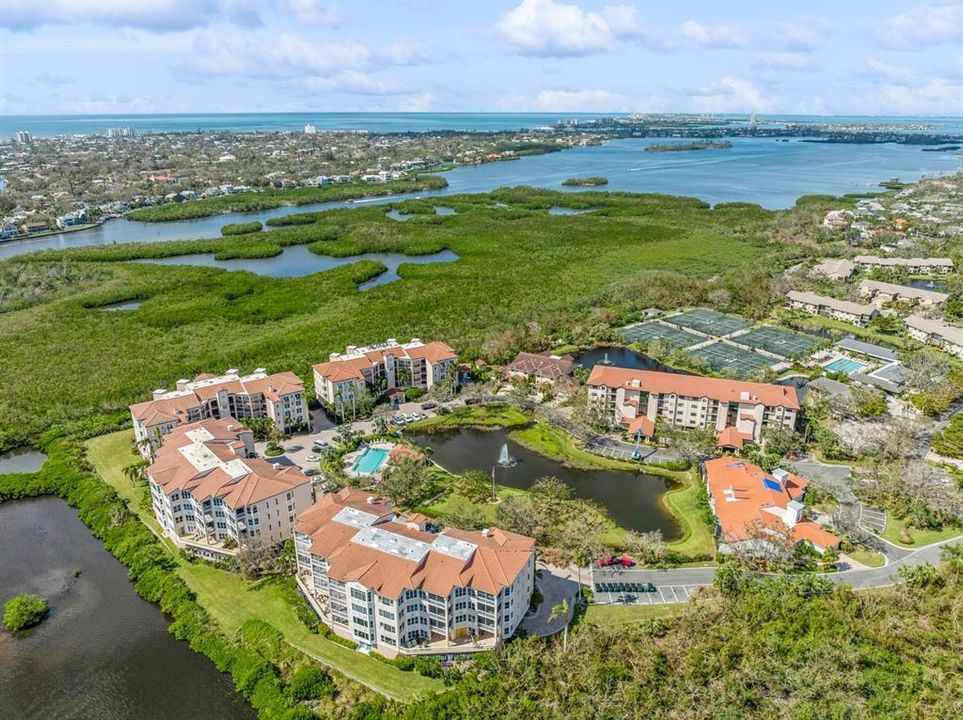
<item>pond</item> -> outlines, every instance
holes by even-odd
[[[450,432],[412,435],[412,440],[422,446],[432,448],[432,459],[451,472],[460,473],[470,469],[480,469],[489,474],[494,466],[496,484],[527,490],[537,478],[553,475],[572,487],[576,497],[594,502],[603,507],[618,524],[628,529],[645,532],[659,529],[667,541],[680,537],[680,528],[662,503],[662,496],[671,484],[666,479],[644,474],[604,470],[589,471],[570,468],[521,446],[509,439],[507,430],[489,431],[463,429]],[[506,441],[511,455],[518,463],[512,467],[500,467],[496,463]]]
[[[37,449],[28,447],[21,447],[0,454],[0,474],[9,473],[24,473],[37,472],[41,469],[47,458],[46,454]]]
[[[670,367],[646,355],[624,347],[614,346],[601,346],[577,353],[574,357],[576,364],[590,371],[597,364],[606,364],[618,367],[642,370],[665,372],[672,372],[680,374],[692,374],[685,371]]]
[[[167,620],[161,610],[140,598],[127,578],[127,570],[104,549],[65,501],[55,498],[41,498],[0,504],[0,601],[22,592],[32,592],[47,598],[52,610],[44,623],[16,638],[0,629],[0,717],[117,720],[194,720],[255,720],[255,712],[235,690],[230,677],[219,673],[210,661],[167,633]]]
[[[402,222],[406,221],[414,215],[404,213],[397,209],[392,209],[386,212],[385,211],[385,216],[394,220]]]
[[[196,254],[136,260],[132,262],[162,265],[188,265],[219,268],[230,270],[245,270],[267,277],[300,277],[365,260],[379,261],[387,267],[387,271],[360,285],[358,289],[365,290],[401,279],[396,271],[401,264],[423,264],[452,262],[458,259],[458,255],[449,250],[427,255],[411,256],[398,253],[371,253],[339,258],[312,253],[306,245],[285,247],[280,255],[268,258],[240,258],[220,261],[215,259],[213,254]]]
[[[558,216],[579,215],[591,212],[591,209],[577,209],[559,206],[551,206],[548,211],[548,215]]]
[[[140,307],[143,301],[141,300],[131,300],[92,307],[90,309],[98,311],[119,311],[134,310]]]
[[[454,208],[443,206],[435,206],[434,209],[436,215],[441,216],[453,216],[457,214],[456,210]]]
[[[911,278],[902,282],[901,285],[912,288],[946,293],[948,289],[948,284],[945,280],[920,278]]]

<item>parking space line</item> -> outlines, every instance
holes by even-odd
[[[663,603],[665,602],[665,598],[663,594],[661,587],[657,589],[658,590],[660,597]]]

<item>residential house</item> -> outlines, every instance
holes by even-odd
[[[310,423],[303,381],[291,371],[268,375],[264,368],[258,368],[251,375],[241,376],[237,369],[229,369],[222,375],[201,374],[191,381],[184,379],[178,381],[175,390],[158,389],[154,391],[152,400],[130,406],[136,441],[144,456],[148,457],[162,437],[179,425],[205,419],[229,417],[242,419],[268,417],[285,433]]]
[[[566,378],[571,372],[575,364],[573,359],[570,355],[560,356],[547,353],[536,354],[524,352],[520,352],[512,362],[506,365],[505,369],[509,376],[517,377],[532,378],[539,382],[555,383]]]
[[[862,280],[859,285],[859,294],[877,303],[903,301],[930,306],[940,305],[949,299],[949,295],[945,293],[874,280]]]
[[[703,467],[710,504],[717,521],[717,535],[721,552],[727,553],[737,550],[746,550],[766,553],[783,546],[807,542],[822,554],[827,548],[838,547],[841,539],[824,529],[817,523],[804,517],[804,498],[809,482],[798,476],[778,468],[769,473],[759,466],[731,457],[722,457],[703,462]]]
[[[494,648],[515,633],[529,606],[535,579],[534,539],[495,528],[476,531],[447,528],[440,533],[421,514],[403,515],[394,510],[391,501],[348,486],[338,492],[327,494],[299,516],[294,532],[299,585],[325,623],[338,634],[392,658],[398,654],[474,652]]]
[[[846,210],[832,210],[827,212],[822,223],[823,226],[829,228],[844,228],[848,227],[854,218],[853,212]]]
[[[963,358],[963,327],[949,324],[937,319],[926,318],[919,315],[910,315],[905,320],[908,332],[913,337],[922,342],[934,345],[955,356]]]
[[[310,480],[295,465],[279,466],[255,457],[252,432],[235,419],[230,417],[180,425],[165,436],[153,462],[147,469],[151,501],[155,516],[163,531],[182,547],[207,556],[223,556],[232,547],[273,546],[291,537],[296,517],[311,505],[313,496]]]
[[[954,264],[951,258],[894,258],[863,255],[859,255],[853,259],[858,266],[869,268],[896,268],[903,269],[912,274],[946,274],[954,271]]]
[[[879,314],[877,309],[871,305],[867,305],[802,291],[789,291],[786,296],[790,307],[804,310],[813,315],[821,315],[830,317],[860,326],[864,326],[874,317]]]
[[[413,338],[407,343],[400,343],[390,337],[385,343],[363,347],[347,346],[345,353],[331,353],[328,362],[313,365],[316,397],[328,407],[351,406],[365,389],[369,389],[376,395],[395,389],[405,390],[412,387],[428,390],[438,384],[449,383],[456,387],[458,382],[457,357],[453,349],[442,342],[423,343],[419,338]]]
[[[785,386],[595,365],[588,380],[588,403],[590,408],[600,412],[612,422],[626,425],[629,433],[650,437],[654,436],[657,420],[662,420],[674,427],[715,429],[719,446],[741,449],[746,442],[760,443],[764,429],[771,426],[795,427],[800,405],[795,388]]]

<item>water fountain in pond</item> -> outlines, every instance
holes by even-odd
[[[612,365],[612,361],[610,360],[607,351],[604,355],[603,359],[597,364],[599,364],[607,366]]]
[[[514,467],[517,463],[516,459],[510,455],[507,443],[504,443],[502,447],[497,464],[502,467]]]

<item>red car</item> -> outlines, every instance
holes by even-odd
[[[630,557],[626,556],[619,557],[617,556],[605,556],[597,560],[596,563],[599,567],[611,567],[615,566],[626,567],[632,567],[636,563]]]

